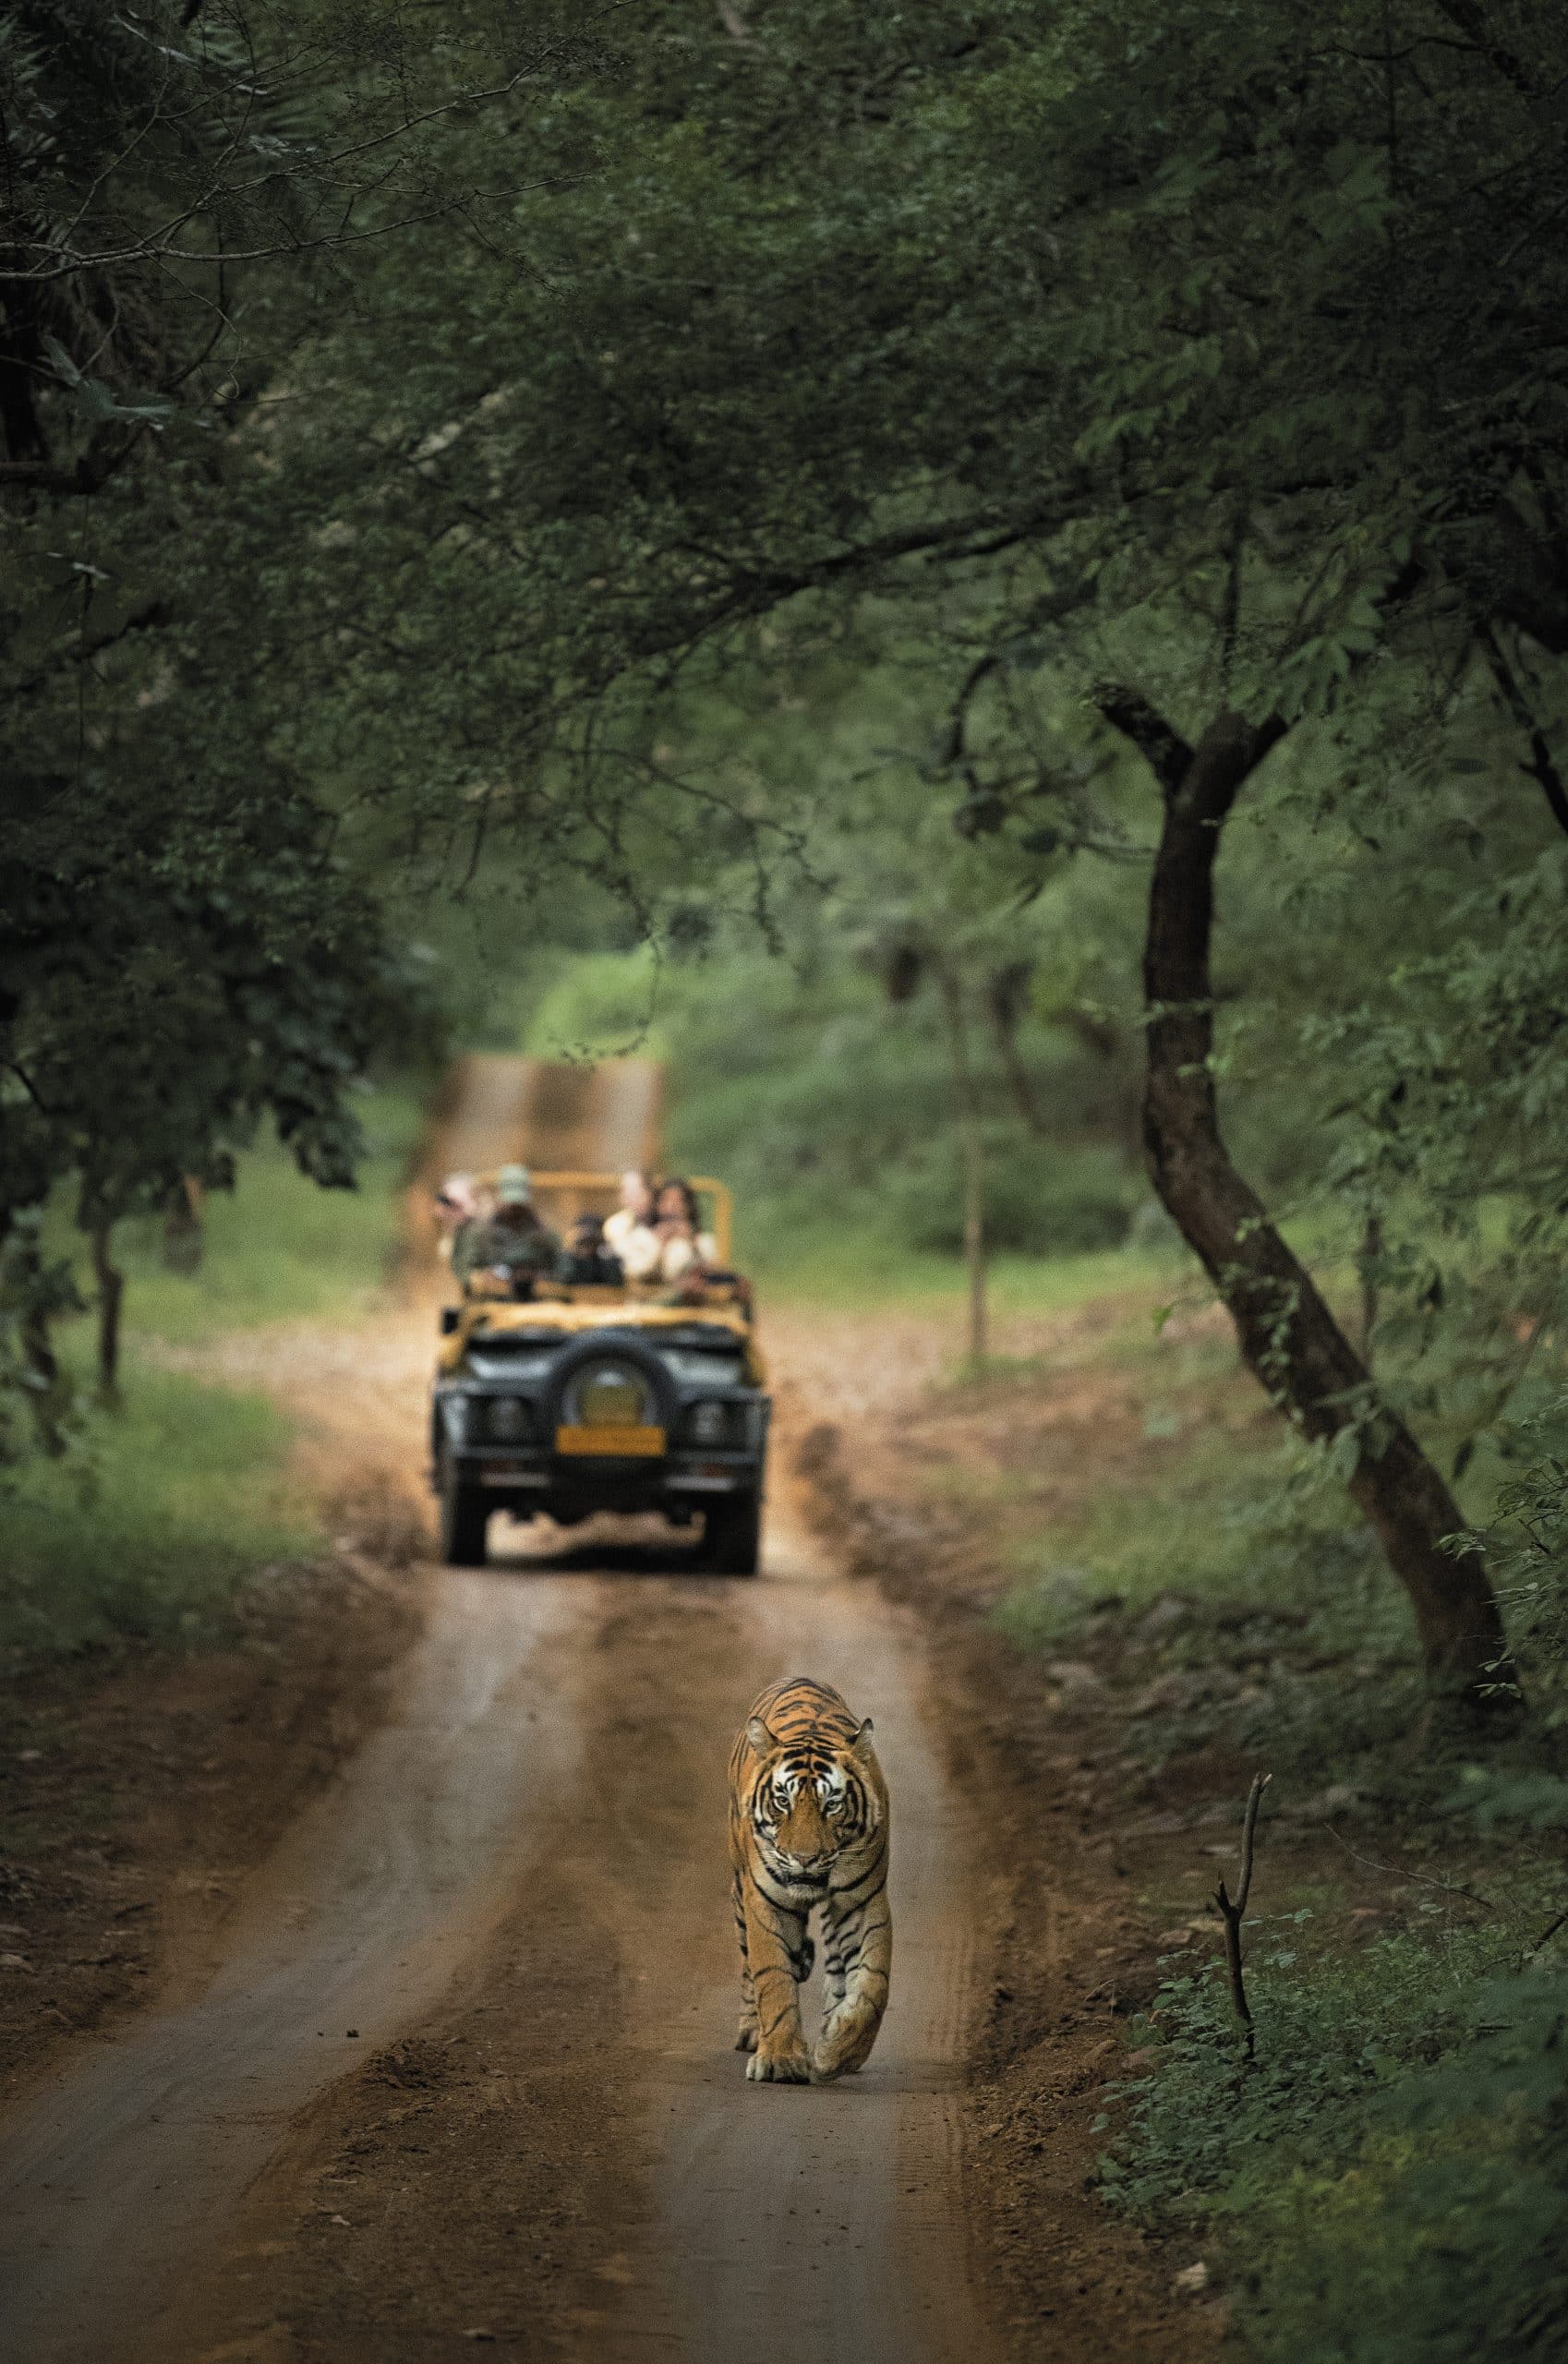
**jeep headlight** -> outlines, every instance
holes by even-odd
[[[688,1444],[699,1447],[746,1450],[755,1442],[753,1404],[747,1401],[731,1399],[701,1401],[688,1409],[683,1436]]]
[[[485,1424],[487,1434],[496,1442],[510,1443],[520,1441],[528,1436],[532,1425],[528,1406],[523,1399],[511,1396],[497,1396],[488,1401]]]

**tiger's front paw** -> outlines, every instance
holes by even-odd
[[[743,2021],[739,2028],[734,2049],[743,2053],[752,2053],[756,2050],[758,2042],[758,2031],[754,2021]]]
[[[811,2057],[802,2044],[789,2050],[767,2052],[758,2049],[748,2061],[746,2071],[748,2080],[755,2081],[774,2081],[807,2084],[812,2081],[813,2070]]]
[[[865,2020],[848,2016],[843,2020],[832,2021],[825,2028],[813,2067],[813,2082],[823,2084],[859,2071],[868,2059],[879,2031],[879,2019]]]

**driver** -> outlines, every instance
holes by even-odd
[[[488,1217],[466,1222],[457,1233],[452,1248],[452,1272],[468,1295],[476,1293],[475,1283],[488,1281],[525,1298],[532,1293],[535,1278],[556,1272],[561,1251],[559,1237],[533,1209],[530,1176],[522,1164],[502,1165],[496,1176],[494,1211]]]

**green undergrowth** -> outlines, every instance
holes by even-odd
[[[423,1101],[415,1087],[398,1082],[367,1093],[360,1115],[368,1149],[355,1190],[323,1190],[300,1176],[285,1148],[270,1139],[241,1157],[235,1189],[208,1194],[203,1210],[204,1248],[199,1268],[190,1275],[169,1271],[163,1262],[162,1224],[151,1218],[127,1223],[115,1234],[116,1257],[127,1276],[127,1328],[189,1343],[223,1330],[289,1319],[348,1315],[368,1305],[384,1281],[397,1235],[397,1201],[423,1121]]]
[[[1380,1786],[1419,1707],[1418,1668],[1408,1612],[1368,1531],[1336,1490],[1313,1484],[1282,1457],[1277,1441],[1200,1430],[1185,1448],[1159,1452],[1152,1483],[1110,1483],[1052,1541],[1052,1557],[1031,1570],[1003,1600],[996,1621],[1016,1646],[1050,1654],[1089,1654],[1134,1693],[1125,1735],[1128,1749],[1153,1765],[1212,1743],[1265,1752],[1276,1772],[1320,1779],[1325,1761],[1340,1775],[1369,1768]]]
[[[185,1645],[221,1631],[235,1597],[260,1567],[309,1551],[319,1540],[310,1512],[286,1473],[292,1429],[285,1412],[266,1398],[158,1367],[158,1344],[199,1347],[230,1331],[292,1320],[351,1320],[371,1304],[384,1283],[396,1235],[397,1200],[423,1116],[417,1092],[403,1085],[366,1094],[363,1116],[368,1150],[356,1191],[323,1191],[300,1176],[285,1149],[269,1139],[241,1158],[235,1190],[207,1197],[201,1263],[189,1275],[165,1269],[159,1222],[127,1222],[115,1231],[115,1256],[126,1277],[120,1408],[107,1412],[90,1402],[90,1321],[85,1316],[62,1325],[62,1342],[81,1388],[66,1454],[59,1461],[34,1454],[6,1472],[0,1502],[0,1649],[24,1659],[134,1637]],[[57,1253],[80,1244],[58,1213],[51,1229]]]
[[[985,1424],[997,1450],[934,1472],[931,1482],[984,1518],[1018,1575],[995,1616],[1007,1637],[1104,1720],[1140,1781],[1179,1769],[1170,1795],[1228,1797],[1248,1765],[1272,1772],[1247,1949],[1258,2057],[1245,2064],[1215,1938],[1166,1956],[1154,2005],[1132,2029],[1128,2071],[1107,2115],[1103,2188],[1109,2203],[1184,2241],[1230,2298],[1238,2345],[1266,2364],[1546,2364],[1568,2352],[1568,1928],[1548,1935],[1568,1906],[1565,1666],[1546,1624],[1517,1635],[1531,1718],[1486,1740],[1428,1723],[1408,1606],[1372,1538],[1330,1472],[1272,1421],[1222,1332],[1190,1321],[1162,1337],[1128,1291],[1051,1354],[961,1381],[947,1401]],[[1481,1517],[1497,1476],[1478,1453],[1467,1462],[1465,1509]],[[1053,1394],[1073,1418],[1041,1422],[1036,1396]],[[1428,1424],[1428,1438],[1449,1466],[1456,1440]]]
[[[6,1579],[0,1590],[0,1648],[20,1659],[132,1638],[185,1643],[220,1630],[237,1591],[261,1564],[307,1553],[320,1539],[286,1470],[290,1424],[270,1402],[133,1363],[127,1373],[122,1411],[85,1415],[63,1460],[31,1459],[13,1474],[0,1505]]]
[[[920,1250],[870,1228],[816,1220],[742,1239],[739,1260],[766,1295],[780,1301],[874,1314],[879,1308],[908,1307],[947,1313],[951,1319],[955,1371],[962,1362],[967,1303],[963,1268],[955,1257]],[[987,1300],[994,1325],[1002,1326],[1014,1317],[1052,1316],[1123,1290],[1135,1299],[1169,1286],[1179,1265],[1168,1251],[1128,1246],[1057,1256],[995,1255],[987,1265]]]
[[[1333,1470],[1272,1416],[1223,1331],[1204,1329],[1171,1343],[1147,1319],[1147,1298],[1114,1302],[1077,1357],[1116,1381],[1123,1434],[1096,1433],[1086,1447],[1094,1478],[1043,1525],[1015,1518],[1005,1551],[1019,1574],[995,1613],[1001,1631],[1022,1651],[1091,1658],[1126,1695],[1126,1747],[1152,1765],[1214,1745],[1262,1752],[1277,1775],[1356,1782],[1369,1796],[1447,1806],[1452,1791],[1476,1826],[1568,1827],[1568,1661],[1544,1612],[1510,1617],[1532,1713],[1467,1768],[1435,1744],[1412,1745],[1425,1705],[1409,1602]],[[1493,1464],[1475,1453],[1460,1494],[1468,1515],[1484,1518],[1497,1481]],[[1063,1364],[1047,1357],[992,1376],[992,1387],[1027,1391],[1034,1377],[1058,1384]],[[1007,1460],[993,1483],[1027,1490],[1033,1467]],[[1453,1440],[1428,1430],[1430,1448],[1448,1462]]]
[[[1182,2227],[1224,2275],[1250,2353],[1286,2364],[1467,2364],[1468,2358],[1549,2359],[1563,2354],[1568,2322],[1568,1960],[1561,1933],[1541,1941],[1563,1907],[1562,1877],[1539,1871],[1515,1876],[1503,1907],[1482,1917],[1444,1899],[1422,1901],[1407,1928],[1366,1941],[1319,1940],[1306,1911],[1248,1922],[1248,1985],[1258,2040],[1255,2064],[1243,2060],[1220,1962],[1174,1956],[1152,2013],[1134,2029],[1136,2074],[1121,2089],[1126,2126],[1102,2165],[1103,2189],[1113,2204],[1167,2230]]]

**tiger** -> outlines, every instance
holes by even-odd
[[[736,2049],[750,2055],[745,2076],[754,2081],[826,2083],[862,2068],[873,2049],[888,2001],[893,1927],[887,1894],[889,1795],[872,1744],[872,1721],[857,1719],[837,1690],[807,1677],[777,1682],[758,1697],[737,1738],[730,1761],[730,1844],[733,1904],[742,1957],[742,2007]],[[814,2056],[802,2036],[798,1993],[816,1957],[806,1925],[813,1908],[820,1908],[825,1952],[825,2011]]]

